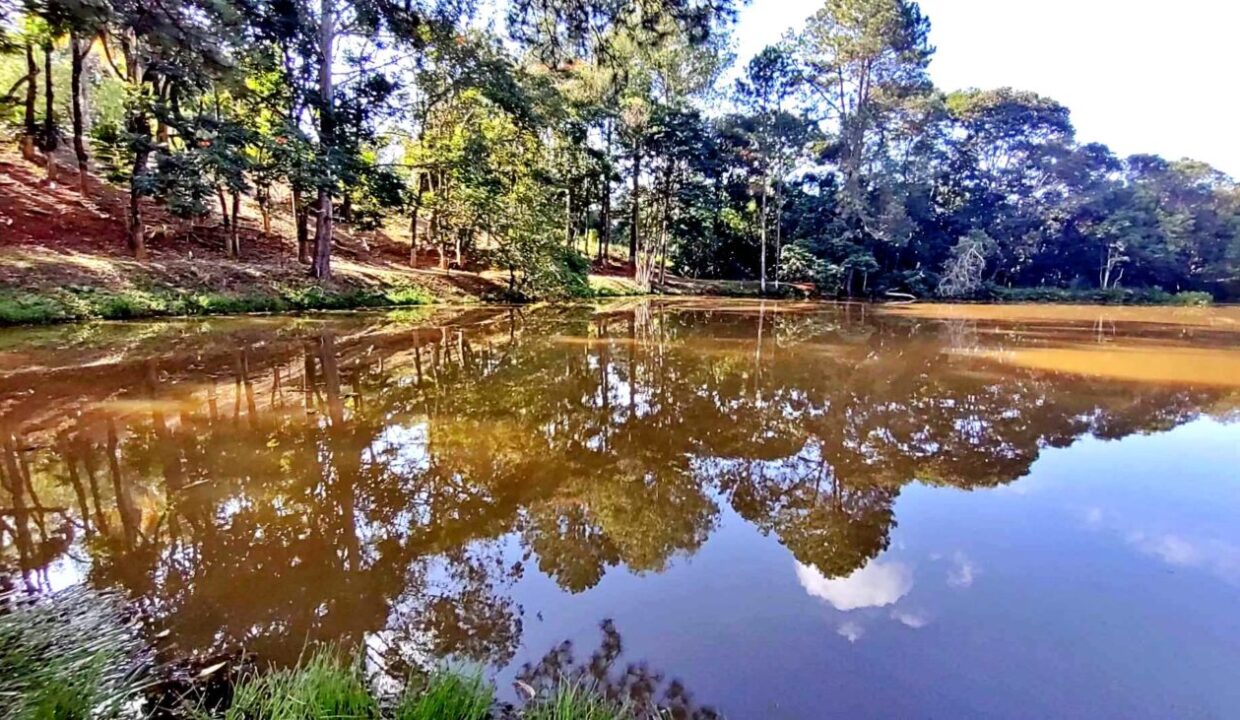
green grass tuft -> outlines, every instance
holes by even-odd
[[[608,700],[598,693],[596,689],[580,681],[561,681],[548,696],[531,700],[522,713],[523,720],[623,720],[632,716],[627,709]]]
[[[378,704],[369,690],[359,662],[343,660],[339,653],[329,647],[317,651],[295,668],[276,670],[244,678],[235,686],[232,703],[223,715],[223,720],[369,720],[380,717]]]
[[[0,597],[0,677],[0,707],[4,707],[3,717],[15,720],[84,720],[117,718],[140,696],[148,663],[147,651],[135,628],[125,618],[123,601],[115,595],[76,588],[33,601],[14,596]]]
[[[449,670],[441,670],[434,673],[423,688],[411,686],[401,698],[394,712],[394,720],[487,720],[495,697],[493,687],[484,681],[480,673],[465,675]]]

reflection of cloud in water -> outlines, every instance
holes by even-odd
[[[906,626],[915,629],[919,629],[924,627],[929,624],[930,620],[924,613],[911,611],[892,610],[891,617]]]
[[[1170,565],[1178,567],[1203,569],[1230,584],[1240,584],[1240,547],[1224,541],[1191,539],[1172,533],[1151,535],[1138,531],[1127,535],[1127,541],[1143,553],[1157,558]]]
[[[965,588],[969,587],[973,584],[977,571],[973,563],[963,552],[957,551],[952,558],[953,567],[948,570],[947,575],[947,582],[950,587]]]
[[[864,627],[854,621],[846,621],[837,628],[837,634],[845,638],[851,643],[857,642],[865,633]]]
[[[874,560],[847,576],[839,578],[827,578],[814,568],[800,563],[796,564],[796,573],[799,581],[808,594],[826,601],[838,610],[847,611],[863,608],[887,606],[893,604],[910,591],[913,585],[912,569],[907,565],[897,562],[882,562]]]

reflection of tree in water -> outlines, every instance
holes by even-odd
[[[541,697],[550,696],[558,685],[565,683],[583,684],[595,690],[614,703],[628,705],[634,717],[656,717],[680,720],[712,720],[720,716],[711,707],[699,706],[687,688],[678,680],[667,678],[643,662],[620,664],[623,648],[621,635],[611,620],[604,620],[600,627],[603,637],[599,647],[583,662],[577,662],[571,641],[565,641],[542,657],[537,663],[525,663],[515,677],[518,692],[526,696]]]
[[[847,575],[886,548],[899,492],[911,480],[968,489],[1004,484],[1024,475],[1044,447],[1066,445],[1085,434],[1112,437],[1165,430],[1205,412],[1224,413],[1234,402],[1218,391],[1137,386],[1006,368],[952,352],[953,331],[908,321],[877,321],[856,307],[821,313],[677,311],[642,304],[635,310],[557,309],[523,316],[503,309],[436,326],[329,324],[196,339],[174,354],[137,349],[115,364],[69,369],[27,392],[31,376],[0,377],[0,476],[9,505],[0,516],[0,562],[31,589],[50,584],[48,565],[63,558],[88,559],[91,582],[125,587],[150,616],[171,627],[183,647],[212,650],[241,644],[267,658],[291,662],[308,640],[328,639],[357,644],[378,636],[391,658],[410,662],[451,652],[480,662],[506,664],[519,644],[522,615],[506,591],[526,568],[508,551],[512,546],[568,592],[589,590],[613,567],[655,574],[708,540],[724,503],[827,576]],[[984,343],[994,334],[976,332],[969,342]]]

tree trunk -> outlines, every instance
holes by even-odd
[[[70,47],[72,67],[71,78],[73,141],[78,170],[80,195],[84,198],[88,196],[88,181],[89,159],[84,140],[85,113],[82,80],[84,61],[89,48],[89,43],[83,48],[82,39],[74,32],[70,40]]]
[[[767,227],[767,178],[764,172],[762,179],[761,201],[760,210],[760,293],[766,294],[766,278],[767,274],[766,265]]]
[[[411,243],[410,258],[410,266],[416,268],[418,257],[418,224],[419,208],[416,202],[412,208],[410,224],[410,239]]]
[[[782,191],[777,189],[775,196],[775,241],[774,245],[775,253],[774,288],[778,291],[780,284],[780,271],[782,240],[782,208],[783,204],[782,195]],[[781,170],[777,170],[777,174],[782,175]],[[777,179],[777,188],[779,187]]]
[[[52,70],[52,61],[53,43],[49,40],[43,43],[45,86],[45,113],[43,127],[42,149],[45,155],[47,180],[49,184],[54,184],[56,180],[56,167],[54,154],[59,144],[58,131],[56,126],[54,110],[54,86]]]
[[[230,256],[234,258],[240,258],[239,229],[239,225],[238,221],[240,204],[240,193],[235,190],[231,192],[231,219],[229,235],[230,239]]]
[[[144,112],[138,112],[129,119],[129,131],[138,137],[130,179],[130,190],[127,243],[130,250],[138,260],[145,260],[147,256],[145,241],[145,227],[141,204],[140,177],[145,174],[149,156],[150,131],[148,118]]]
[[[631,225],[629,243],[629,261],[633,264],[636,274],[640,217],[640,181],[642,154],[642,144],[640,138],[634,140],[634,161],[632,187]]]
[[[320,26],[319,97],[320,103],[319,126],[320,157],[325,161],[333,144],[333,82],[332,71],[335,13],[334,0],[321,0]],[[329,182],[318,189],[318,211],[315,236],[315,249],[311,272],[312,276],[323,279],[331,277],[331,258],[333,235],[333,205]]]
[[[263,229],[262,232],[264,240],[268,240],[271,235],[271,218],[270,191],[266,190],[259,196],[258,201]],[[281,248],[281,256],[283,255]]]
[[[35,159],[35,139],[38,133],[36,114],[38,65],[36,64],[32,45],[28,40],[25,44],[25,53],[28,79],[26,89],[24,108],[23,136],[21,142],[21,152],[24,159],[32,163]]]
[[[609,254],[611,239],[611,191],[609,174],[605,174],[602,180],[601,213],[601,224],[599,241],[598,258],[600,264],[606,264]]]
[[[220,208],[223,228],[228,231],[231,227],[230,218],[230,214],[227,199],[223,188],[218,185],[215,189]]]
[[[305,204],[303,194],[299,186],[294,185],[292,189],[292,199],[296,229],[298,262],[302,264],[310,264],[309,234],[308,227],[308,210]]]

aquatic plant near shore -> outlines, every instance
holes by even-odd
[[[80,720],[120,718],[136,714],[151,658],[119,595],[75,588],[34,600],[14,594],[0,596],[0,715],[7,720]]]
[[[401,698],[394,711],[394,720],[485,720],[490,717],[494,698],[494,688],[482,678],[481,672],[468,675],[449,670],[441,670],[432,674],[427,682],[420,686],[411,684]]]
[[[522,720],[622,720],[638,717],[625,706],[616,704],[606,698],[593,687],[584,681],[575,681],[565,680],[558,683],[547,696],[533,698],[521,714]]]
[[[326,718],[366,720],[380,717],[379,704],[370,691],[358,662],[342,659],[342,654],[325,646],[315,651],[296,667],[276,670],[243,678],[234,688],[232,702],[220,717],[224,720],[315,720]],[[216,717],[210,714],[200,714],[200,720]]]
[[[666,708],[618,699],[629,693],[619,686],[604,688],[592,675],[555,664],[544,677],[535,671],[528,698],[520,708],[496,704],[494,688],[478,671],[470,674],[447,668],[435,669],[423,682],[412,682],[394,702],[373,692],[361,659],[328,644],[309,651],[296,666],[243,674],[233,686],[225,708],[195,707],[186,693],[175,706],[162,708],[198,720],[483,720],[502,717],[511,720],[632,720],[664,716]],[[0,716],[5,720],[138,720],[149,710],[146,692],[158,686],[148,645],[143,640],[121,596],[80,587],[33,599],[14,594],[0,595]],[[618,649],[618,637],[614,635],[611,650],[593,658],[592,668],[605,674]],[[562,645],[555,659],[571,664]]]

